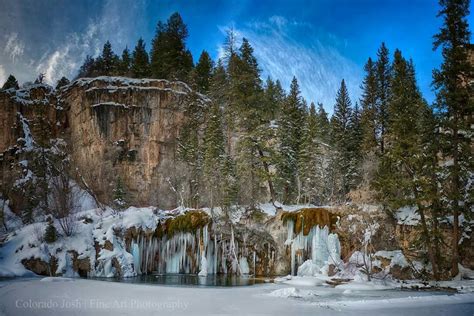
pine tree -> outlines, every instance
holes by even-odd
[[[377,109],[377,85],[376,66],[370,57],[364,67],[366,74],[362,86],[362,96],[361,100],[362,110],[361,116],[362,134],[362,149],[367,152],[372,151],[377,149]]]
[[[19,85],[18,82],[15,77],[14,77],[11,73],[2,87],[3,90],[12,89],[18,90],[19,89]]]
[[[278,123],[279,154],[277,163],[278,187],[283,199],[284,203],[295,201],[296,195],[298,167],[298,154],[300,150],[303,122],[303,103],[300,94],[299,86],[296,78],[294,77],[291,84],[289,93],[282,107],[280,119]]]
[[[351,181],[350,185],[351,189],[356,188],[359,184],[361,179],[360,168],[362,160],[362,142],[363,134],[361,120],[362,122],[362,115],[361,111],[357,102],[356,103],[352,112],[350,127],[351,146],[350,147],[350,167]]]
[[[352,132],[352,112],[351,101],[344,80],[342,80],[340,88],[337,93],[335,106],[334,107],[334,113],[331,119],[331,127],[332,141],[334,145],[335,153],[333,159],[334,169],[337,173],[334,175],[335,189],[335,193],[338,198],[344,198],[345,196],[350,190],[353,183],[352,157],[352,143],[353,139]]]
[[[227,147],[226,151],[229,155],[232,151],[231,147],[232,143],[231,139],[234,123],[233,125],[234,118],[230,110],[229,106],[230,102],[229,95],[229,83],[228,76],[224,67],[222,59],[219,59],[216,66],[214,67],[210,81],[209,92],[210,97],[218,104],[220,105],[223,110],[223,122],[226,140]]]
[[[237,145],[239,153],[236,158],[237,177],[240,182],[240,187],[246,190],[240,190],[240,199],[244,204],[254,205],[264,193],[263,183],[266,182],[271,196],[271,200],[274,200],[274,190],[268,160],[267,140],[271,133],[268,131],[269,123],[265,118],[265,112],[264,97],[259,67],[251,46],[248,40],[244,38],[238,52],[229,52],[228,67],[228,105],[226,111],[226,121],[228,138],[231,142],[232,133],[236,131],[241,133]],[[229,145],[229,152],[233,152]]]
[[[234,74],[230,77],[231,81],[232,96],[234,101],[234,105],[239,113],[244,119],[239,122],[239,127],[247,131],[251,131],[259,125],[263,110],[261,103],[263,89],[260,77],[260,71],[256,59],[253,54],[253,49],[247,39],[243,38],[242,44],[239,50],[240,55],[238,59],[235,59],[236,65],[234,65]]]
[[[203,161],[202,145],[200,141],[200,133],[205,123],[205,109],[200,101],[198,96],[195,92],[191,92],[185,110],[186,116],[188,119],[180,131],[178,139],[177,157],[179,161],[184,162],[189,173],[187,178],[188,182],[188,188],[189,196],[186,201],[187,205],[196,208],[200,206],[204,186],[202,177],[203,169],[202,165]]]
[[[388,108],[388,127],[386,137],[385,153],[381,160],[375,186],[380,193],[380,197],[384,204],[393,210],[406,206],[416,206],[421,219],[422,233],[422,244],[426,245],[428,256],[432,264],[434,276],[438,277],[438,267],[432,229],[433,225],[428,224],[427,214],[430,209],[433,214],[435,207],[433,203],[432,187],[433,175],[436,179],[433,169],[432,156],[437,153],[426,148],[432,136],[434,125],[430,123],[432,115],[417,86],[413,64],[404,58],[399,50],[394,52],[393,75],[391,81],[391,95]],[[437,220],[433,216],[431,220]],[[424,154],[428,151],[429,155]]]
[[[236,168],[234,160],[228,155],[225,155],[224,160],[224,164],[222,170],[222,197],[221,199],[223,207],[227,214],[230,214],[230,206],[238,204],[238,192],[239,190],[238,185],[238,181],[236,173]]]
[[[93,77],[97,75],[97,65],[96,61],[92,56],[88,55],[87,55],[84,61],[79,70],[77,77],[78,78]]]
[[[317,137],[322,141],[328,145],[331,141],[331,131],[330,123],[328,117],[328,115],[324,108],[322,103],[318,103],[317,118]]]
[[[107,40],[103,47],[102,53],[97,59],[97,63],[98,71],[99,75],[109,76],[116,75],[117,71],[119,60],[118,56],[113,52],[111,43]]]
[[[67,80],[67,78],[63,76],[61,79],[59,79],[56,85],[56,90],[60,89],[60,88],[65,86],[69,84],[70,82],[68,78]]]
[[[125,188],[123,184],[122,180],[119,176],[117,179],[116,185],[113,191],[113,203],[117,211],[123,211],[127,206],[127,200]]]
[[[201,54],[198,62],[195,68],[195,75],[196,79],[195,79],[198,91],[205,94],[209,92],[211,76],[212,76],[213,62],[209,55],[204,49]]]
[[[269,77],[268,77],[265,84],[264,95],[264,110],[263,108],[264,115],[263,119],[268,121],[272,121],[278,119],[281,109],[283,103],[285,98],[285,93],[283,89],[279,80],[275,82]]]
[[[320,146],[321,146],[320,139],[318,136],[318,118],[315,104],[311,102],[309,112],[305,117],[305,122],[302,135],[303,139],[300,150],[299,157],[299,163],[298,170],[301,190],[302,202],[305,203],[312,203],[319,205],[325,202],[325,194],[323,186],[324,164]]]
[[[48,219],[48,223],[43,237],[45,242],[47,243],[51,243],[55,242],[58,238],[58,233],[54,225],[54,221],[49,217]]]
[[[185,41],[188,36],[188,32],[187,27],[184,23],[179,13],[173,13],[169,18],[166,23],[158,22],[155,36],[152,42],[151,59],[151,73],[154,78],[186,81],[193,66],[193,60],[190,51],[186,49]]]
[[[131,58],[130,53],[127,47],[123,50],[121,58],[118,64],[118,68],[117,71],[119,75],[128,77],[129,75],[130,77],[132,59]]]
[[[377,91],[377,122],[378,120],[377,132],[379,139],[379,145],[381,154],[383,154],[385,149],[385,134],[387,133],[388,117],[388,104],[390,96],[390,89],[391,73],[389,56],[389,52],[387,48],[383,42],[377,53],[378,58],[375,65],[376,69]]]
[[[145,44],[142,38],[140,38],[137,43],[132,55],[131,68],[131,72],[133,77],[138,78],[146,78],[150,76],[150,67],[149,63],[148,54],[145,48]]]
[[[219,205],[221,201],[221,196],[220,192],[221,184],[221,171],[224,165],[225,151],[224,137],[222,127],[221,111],[218,105],[214,103],[211,107],[207,124],[204,137],[203,160],[204,177],[206,184],[206,188],[210,196],[210,204],[212,208],[215,205]]]
[[[473,85],[465,82],[474,78],[473,71],[473,65],[469,62],[468,57],[470,46],[470,34],[468,20],[470,0],[440,0],[441,9],[437,15],[444,19],[439,34],[435,34],[434,49],[441,48],[443,58],[443,62],[439,69],[433,72],[433,85],[436,91],[436,104],[441,118],[439,135],[444,164],[443,173],[445,178],[442,184],[443,190],[443,198],[446,202],[445,207],[451,211],[453,218],[452,259],[451,276],[458,275],[460,228],[460,216],[470,217],[472,202],[472,179],[473,161],[471,136],[472,132],[474,101]]]

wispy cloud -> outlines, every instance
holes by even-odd
[[[4,50],[5,53],[10,57],[14,64],[17,59],[17,58],[22,56],[24,51],[24,43],[18,38],[18,34],[16,33],[10,33],[7,37],[6,44]]]
[[[91,20],[86,28],[85,32],[69,34],[62,45],[56,47],[54,51],[48,53],[36,64],[36,71],[45,74],[45,78],[48,83],[53,83],[63,76],[70,78],[76,75],[78,69],[87,55],[98,55],[105,41],[109,40],[115,45],[114,49],[117,53],[126,45],[132,33],[136,31],[133,26],[134,24],[132,16],[140,16],[144,8],[144,2],[131,0],[119,1],[108,0],[104,3],[102,12],[97,19]]]
[[[98,52],[100,43],[99,38],[99,23],[97,22],[91,21],[88,26],[86,32],[82,34],[73,33],[68,36],[65,42],[54,51],[46,54],[41,58],[36,67],[36,72],[45,74],[45,80],[50,83],[53,83],[61,77],[65,76],[70,78],[74,76],[84,58],[88,54],[94,55]]]
[[[302,94],[307,101],[322,102],[327,110],[331,113],[337,91],[340,85],[341,80],[345,79],[353,102],[359,97],[359,86],[361,78],[361,71],[357,65],[340,52],[348,45],[344,40],[338,38],[331,34],[323,32],[304,22],[292,21],[280,16],[274,16],[265,21],[256,21],[247,24],[243,27],[236,28],[238,35],[248,38],[253,47],[264,76],[268,75],[274,79],[279,79],[284,87],[288,88],[293,76],[297,77]],[[223,48],[219,48],[221,55]]]

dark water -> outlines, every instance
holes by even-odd
[[[138,284],[154,284],[176,286],[199,286],[224,287],[249,286],[261,283],[265,283],[265,279],[258,279],[251,277],[224,275],[209,275],[205,277],[189,274],[169,274],[163,275],[154,274],[150,275],[143,275],[135,277],[125,278],[117,279],[119,278],[92,278],[92,279],[115,282]]]

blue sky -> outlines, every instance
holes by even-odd
[[[308,101],[322,102],[331,113],[336,91],[342,78],[346,80],[353,102],[359,98],[364,63],[370,55],[373,59],[381,42],[385,41],[391,52],[396,48],[401,49],[405,56],[413,59],[416,66],[419,85],[428,101],[432,101],[434,96],[430,86],[432,69],[441,63],[440,53],[432,51],[432,36],[438,31],[441,21],[436,15],[439,8],[436,1],[428,0],[397,1],[393,0],[377,1],[371,0],[259,1],[209,1],[93,0],[70,1],[62,0],[39,1],[33,0],[1,0],[0,5],[0,85],[11,72],[22,82],[34,79],[41,72],[45,73],[48,81],[53,82],[62,76],[73,77],[86,54],[98,54],[105,40],[110,39],[115,50],[119,52],[126,46],[133,48],[140,35],[146,40],[148,49],[158,20],[164,20],[175,11],[180,12],[189,29],[187,44],[196,59],[204,48],[216,59],[224,39],[225,29],[232,26],[240,36],[247,37],[254,48],[264,77],[268,75],[280,80],[287,89],[293,76],[298,77],[303,95]],[[472,13],[469,19],[470,26],[474,24]]]

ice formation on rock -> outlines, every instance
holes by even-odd
[[[341,261],[340,256],[341,250],[339,240],[337,234],[329,233],[329,229],[326,225],[322,228],[317,225],[313,226],[309,231],[308,235],[304,235],[303,228],[294,238],[294,223],[291,219],[287,221],[288,235],[285,244],[290,246],[291,258],[291,275],[314,275],[320,273],[324,273],[328,270],[324,268],[330,264],[338,265]]]

